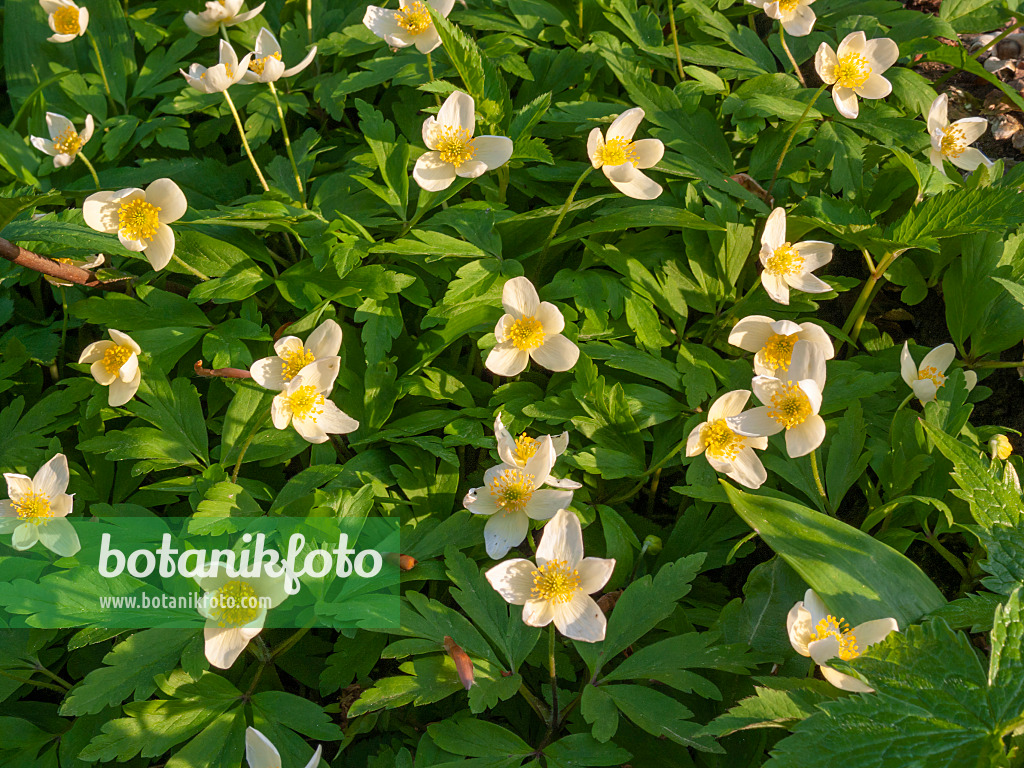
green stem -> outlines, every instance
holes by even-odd
[[[40,664],[38,664],[34,669],[48,677],[66,690],[70,690],[72,686],[70,683]]]
[[[810,454],[810,459],[813,477],[818,491],[822,499],[825,508],[829,515],[833,514],[820,474],[819,465],[817,458],[817,449],[813,449]]]
[[[112,105],[114,101],[107,77],[98,45],[92,31],[87,28],[86,33],[91,43],[97,59],[98,68],[103,82],[106,93]]]
[[[190,273],[204,281],[209,281],[210,278],[184,261],[176,254],[172,254],[172,259],[181,266],[185,268]]]
[[[643,488],[646,483],[646,478],[660,470],[685,447],[687,441],[684,439],[679,443],[664,457],[654,465],[647,470],[641,477],[640,481],[624,494],[622,494],[604,502],[605,504],[610,505],[630,499]]]
[[[238,112],[230,96],[228,90],[224,90],[223,94],[236,123],[244,150],[250,161],[262,186],[264,191],[269,191],[269,187],[253,155],[249,144],[245,135],[245,131]]]
[[[294,155],[289,136],[286,126],[284,114],[276,89],[274,82],[270,81],[268,85],[278,113],[283,137],[287,155],[292,166],[303,208],[306,207],[304,196],[304,188]]]
[[[828,86],[828,83],[823,83],[818,89],[793,127],[788,135],[775,169],[768,191],[769,196],[773,189],[786,155],[797,132],[816,101]]]
[[[924,526],[925,536],[926,541],[932,546],[941,557],[955,569],[962,580],[969,580],[971,576],[961,560],[954,555],[938,541],[938,537],[930,532],[926,526]]]
[[[989,368],[994,369],[1024,367],[1024,361],[977,361],[970,366],[973,368]]]
[[[238,458],[232,472],[231,482],[236,483],[243,460],[248,448],[258,432],[264,424],[269,414],[265,414],[256,424],[244,443],[242,447]]]
[[[274,649],[270,656],[271,660],[278,658],[286,652],[307,634],[312,626],[308,626],[299,629],[283,642]]]
[[[593,166],[589,164],[577,180],[571,190],[543,245],[540,256],[542,266],[549,248],[577,193],[582,183],[593,169]]]
[[[425,54],[428,73],[428,82],[432,82],[435,80],[431,54],[429,52]],[[438,107],[440,107],[442,103],[439,94],[434,93],[434,98]]]
[[[313,7],[312,0],[306,0],[306,21],[309,45],[312,45],[314,41],[313,37],[312,8]]]
[[[548,656],[551,691],[551,709],[549,725],[549,734],[553,735],[555,727],[558,721],[558,696],[557,685],[556,662],[555,652],[557,631],[553,621],[549,627],[550,631],[549,640]]]
[[[48,683],[34,680],[13,675],[6,671],[7,670],[0,669],[0,675],[19,683],[31,685],[52,690],[65,695],[66,690],[55,685]]]
[[[77,156],[87,168],[92,176],[97,189],[100,189],[100,184],[97,173],[94,167],[87,157],[80,153]]]
[[[780,27],[779,29],[781,46],[794,69],[795,73],[803,87],[807,87],[806,81],[797,63],[786,42],[784,28],[780,23]]]
[[[676,22],[674,16],[674,6],[672,0],[669,0],[668,5],[670,28],[674,51],[680,80],[685,80],[685,73],[683,65],[679,46]]]
[[[892,252],[885,255],[874,272],[870,274],[863,287],[861,292],[842,329],[844,335],[848,335],[852,342],[856,343],[870,306],[880,287],[879,283],[885,272],[903,251],[905,249]],[[844,341],[840,340],[837,346],[837,352],[842,348]]]
[[[519,687],[519,692],[538,715],[544,723],[548,723],[550,719],[550,712],[546,706],[527,688],[525,682]]]

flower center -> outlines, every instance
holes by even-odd
[[[632,142],[622,137],[618,137],[609,140],[601,147],[596,152],[599,161],[604,165],[614,166],[629,162],[636,166],[638,165],[638,159]]]
[[[325,397],[312,385],[302,385],[287,398],[294,418],[316,422],[319,415],[324,414]]]
[[[159,225],[158,214],[161,208],[152,204],[141,198],[135,198],[121,203],[119,210],[119,234],[129,241],[153,240]]]
[[[506,469],[492,480],[490,492],[499,510],[508,513],[523,513],[534,492],[534,476],[518,469]]]
[[[869,60],[864,56],[857,53],[848,53],[839,59],[838,63],[834,70],[833,75],[838,86],[853,89],[863,85],[872,73]]]
[[[275,52],[264,57],[251,59],[248,68],[258,75],[262,75],[267,61],[272,58],[281,61],[282,57],[280,52]]]
[[[797,340],[797,335],[773,334],[767,341],[761,351],[765,364],[776,370],[787,370],[791,361],[793,349]]]
[[[472,138],[468,131],[460,127],[450,126],[439,127],[439,133],[435,139],[437,150],[440,154],[440,159],[457,167],[470,160],[474,157],[476,149],[472,144]]]
[[[515,440],[515,457],[518,463],[525,464],[528,460],[534,456],[538,448],[538,441],[528,436],[524,432]]]
[[[133,349],[127,346],[113,345],[105,351],[101,362],[108,375],[114,376],[118,374],[121,369],[134,353]]]
[[[819,621],[810,637],[810,642],[824,639],[828,637],[835,637],[839,644],[839,650],[838,657],[843,660],[848,660],[858,657],[861,652],[857,646],[856,637],[843,618],[836,619],[833,615],[829,615]]]
[[[533,585],[531,592],[531,599],[546,600],[556,604],[569,602],[576,592],[580,591],[580,580],[578,571],[574,569],[570,570],[566,561],[562,560],[552,560],[532,571]]]
[[[791,13],[797,8],[800,3],[800,0],[779,0],[778,4],[780,11],[787,13]]]
[[[796,382],[788,382],[783,384],[781,389],[777,390],[772,396],[771,408],[768,412],[768,416],[789,429],[802,423],[813,413],[809,398]]]
[[[64,6],[57,9],[53,15],[53,19],[55,31],[60,34],[77,34],[80,32],[79,17],[79,10],[74,7]]]
[[[952,158],[957,158],[964,152],[967,147],[966,137],[963,131],[959,126],[951,125],[944,129],[942,137],[940,141],[940,151],[945,155]]]
[[[16,513],[18,519],[28,521],[38,525],[45,522],[54,516],[48,496],[32,490],[29,494],[22,495],[18,500],[11,499],[11,503]]]
[[[779,276],[792,276],[800,273],[804,263],[804,259],[789,242],[785,242],[770,255],[766,262],[765,269],[771,274]]]
[[[937,388],[944,386],[945,378],[944,374],[940,372],[933,366],[928,366],[920,369],[918,373],[918,380],[929,380],[933,382]]]
[[[81,148],[83,143],[79,134],[73,127],[68,127],[64,132],[54,139],[54,145],[58,153],[71,155],[73,158]]]
[[[745,444],[745,439],[731,430],[723,418],[707,423],[703,433],[706,453],[709,457],[717,460],[734,461]]]
[[[252,586],[246,582],[239,580],[233,580],[226,583],[215,592],[210,601],[217,601],[211,608],[211,614],[220,627],[240,627],[252,622],[260,613],[260,599],[258,594]]]
[[[420,0],[415,0],[415,2],[399,9],[395,14],[395,19],[398,25],[413,35],[420,34],[432,26],[432,21],[429,12],[425,3]]]
[[[280,356],[283,362],[283,377],[285,381],[289,381],[293,378],[307,365],[313,363],[316,359],[313,353],[308,349],[304,347],[299,348],[286,351]]]
[[[545,337],[544,327],[535,316],[527,316],[515,320],[508,329],[506,337],[518,349],[524,351],[534,350],[543,344]]]

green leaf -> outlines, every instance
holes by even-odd
[[[543,752],[547,759],[547,763],[550,768],[578,768],[582,766],[619,766],[629,760],[630,753],[616,745],[603,743],[586,734],[571,734],[544,748]]]
[[[901,628],[907,626],[946,602],[941,593],[915,563],[887,545],[847,524],[794,502],[741,492],[723,481],[727,496],[738,515],[815,590],[832,611],[858,624],[867,620],[894,617]]]
[[[755,687],[754,695],[741,700],[726,713],[715,718],[705,729],[706,733],[719,737],[743,730],[758,728],[789,728],[813,714],[819,704],[838,698],[840,694],[837,688],[824,681],[809,679],[779,678],[756,678],[762,685]]]
[[[533,748],[512,732],[496,724],[470,717],[459,718],[458,717],[431,724],[427,728],[427,732],[436,745],[442,749],[453,754],[471,757],[503,757],[520,756],[525,757],[533,752]]]
[[[619,684],[605,687],[605,691],[624,715],[650,734],[668,739],[676,743],[702,751],[711,752],[725,752],[711,738],[700,735],[701,726],[690,719],[693,713],[676,700],[659,691],[644,686]]]

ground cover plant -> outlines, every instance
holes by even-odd
[[[7,766],[452,766],[1020,766],[1024,712],[1024,507],[1018,475],[1024,315],[1024,179],[1011,124],[1024,109],[1016,0],[854,1],[417,0],[373,6],[350,1],[8,0],[2,5],[4,102],[0,105],[0,461],[7,487],[0,511],[0,764]],[[139,517],[183,521],[385,517],[400,524],[401,618],[391,625],[264,627],[264,615],[203,612],[195,628],[106,626],[89,602],[106,587],[86,575],[79,533],[89,521]],[[206,593],[271,594],[265,583],[201,581]]]

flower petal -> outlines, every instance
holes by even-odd
[[[620,114],[611,124],[607,130],[606,135],[606,141],[611,141],[617,138],[621,138],[627,141],[631,141],[635,132],[645,115],[644,110],[638,107],[634,107]]]
[[[517,546],[525,540],[529,529],[529,519],[523,512],[510,512],[500,511],[488,517],[484,529],[484,539],[487,555],[493,559],[499,559],[505,556],[512,547]]]
[[[152,239],[144,250],[144,255],[154,270],[159,271],[166,267],[173,255],[175,246],[175,237],[171,228],[167,224],[160,222]]]
[[[119,210],[121,199],[115,199],[116,192],[102,191],[88,196],[83,202],[82,211],[86,224],[91,228],[99,232],[112,233],[117,232],[119,228]]]
[[[245,746],[246,758],[249,768],[279,768],[282,764],[280,753],[267,737],[253,727],[247,727],[245,737]]]
[[[327,319],[318,326],[307,338],[305,345],[316,359],[337,356],[340,350],[343,334],[340,326],[334,319]]]
[[[158,214],[159,221],[165,224],[171,223],[181,218],[187,210],[188,203],[186,198],[179,186],[169,178],[160,178],[152,182],[145,190],[146,200],[161,209]]]
[[[38,526],[38,533],[39,541],[49,550],[61,557],[70,557],[76,554],[81,548],[80,540],[74,527],[65,517],[56,517],[43,525]]]
[[[119,378],[115,379],[110,385],[108,391],[108,405],[112,407],[118,407],[123,405],[132,399],[135,395],[141,383],[141,371],[139,371],[133,379],[127,382]]]
[[[724,394],[717,398],[709,408],[707,414],[707,421],[712,422],[721,419],[736,416],[741,413],[751,394],[749,390],[734,390]]]
[[[993,162],[979,150],[973,147],[968,147],[957,157],[949,159],[954,165],[964,170],[971,172],[975,170],[981,165],[991,166]]]
[[[530,357],[528,352],[517,348],[510,342],[501,342],[491,349],[485,362],[485,367],[496,375],[509,377],[517,375],[525,369]]]
[[[576,568],[584,556],[581,525],[575,514],[566,509],[561,509],[544,527],[542,535],[536,554],[538,566],[542,566],[552,560],[564,560],[570,568]]]
[[[549,520],[560,510],[565,509],[572,503],[573,492],[568,490],[560,490],[542,489],[534,492],[525,510],[526,515],[530,518],[536,520]]]
[[[748,410],[728,420],[728,426],[735,431],[745,436],[768,436],[776,434],[784,429],[783,425],[768,416],[769,406],[763,406]]]
[[[435,151],[429,151],[418,157],[413,170],[413,178],[422,189],[432,192],[441,191],[448,188],[454,181],[456,177],[456,168],[451,164],[440,160],[440,153]]]
[[[812,414],[802,423],[787,430],[786,439],[787,453],[792,458],[798,458],[806,455],[821,445],[826,432],[825,422],[820,415]]]
[[[552,621],[554,614],[554,606],[549,600],[537,600],[531,599],[524,602],[523,616],[523,620],[528,626],[539,627],[547,626]]]
[[[855,93],[863,98],[874,99],[879,99],[888,96],[892,90],[892,86],[889,80],[877,74],[872,73],[863,84],[854,89]]]
[[[561,333],[564,329],[564,318],[560,310],[553,304],[549,302],[540,302],[536,315],[536,319],[540,322],[546,335]]]
[[[528,278],[520,276],[508,280],[503,287],[502,294],[502,304],[506,312],[516,319],[523,317],[533,317],[537,315],[540,307],[539,296],[533,284]]]
[[[472,142],[472,146],[475,150],[474,159],[483,163],[489,171],[502,166],[509,161],[513,151],[513,142],[507,137],[486,135],[475,138]]]
[[[518,558],[499,563],[486,572],[485,576],[491,585],[508,603],[516,605],[523,605],[529,600],[532,592],[533,580],[532,572],[537,568],[533,563],[526,559]]]
[[[865,41],[862,52],[870,61],[872,72],[880,74],[892,66],[899,57],[899,48],[894,40],[887,38],[878,38]]]
[[[611,172],[612,168],[621,168],[621,166],[605,166],[606,175],[614,186],[621,192],[631,198],[641,200],[653,200],[660,196],[663,190],[659,184],[641,172],[635,169],[629,175],[628,180],[620,181],[621,174]],[[632,164],[625,164],[631,168]]]
[[[919,372],[917,364],[914,362],[909,350],[908,342],[905,341],[901,353],[900,361],[901,363],[901,375],[903,379],[908,386],[912,386],[914,381],[918,379]]]
[[[207,626],[204,630],[205,646],[205,655],[211,665],[220,669],[228,669],[245,649],[252,638],[259,634],[262,628],[218,627]]]
[[[823,241],[803,241],[795,244],[793,247],[804,260],[803,267],[805,271],[810,272],[832,261],[834,245]]]
[[[744,486],[753,489],[759,488],[767,479],[767,473],[760,458],[756,455],[750,447],[744,446],[733,461],[730,469],[726,474],[734,480]]]
[[[541,346],[533,350],[529,354],[532,359],[543,367],[551,371],[557,372],[570,370],[578,360],[580,352],[578,346],[561,334],[553,334],[546,337]]]
[[[949,125],[948,118],[948,98],[947,94],[943,93],[936,98],[930,106],[927,118],[927,127],[929,134],[934,134],[942,131]]]
[[[593,643],[604,640],[606,633],[607,619],[593,598],[580,592],[576,594],[570,602],[553,606],[553,620],[558,630],[566,637],[574,640]]]
[[[857,119],[859,112],[859,107],[855,90],[837,85],[833,87],[832,94],[833,100],[837,109],[841,115],[849,119]]]
[[[643,169],[651,168],[657,164],[662,158],[664,154],[664,145],[661,140],[650,138],[633,142],[632,148],[637,160],[637,167]]]
[[[32,485],[36,492],[51,498],[66,492],[70,478],[67,460],[63,453],[58,453],[39,468],[33,478]]]
[[[583,594],[590,595],[599,591],[605,586],[612,576],[616,562],[614,558],[585,557],[580,563],[577,569],[579,577],[579,585]]]
[[[280,391],[284,386],[284,363],[278,356],[261,358],[253,363],[249,370],[254,381],[261,386],[269,390]]]
[[[473,98],[469,95],[459,91],[455,91],[447,98],[438,111],[437,122],[444,126],[457,127],[463,129],[472,137],[475,125],[475,106]]]
[[[956,354],[956,348],[954,344],[948,342],[933,349],[926,354],[920,365],[919,371],[930,367],[941,373],[945,372],[953,361]]]
[[[773,319],[762,315],[752,315],[741,319],[733,327],[728,337],[729,344],[736,346],[748,352],[756,353],[762,349],[775,332],[772,327]]]

